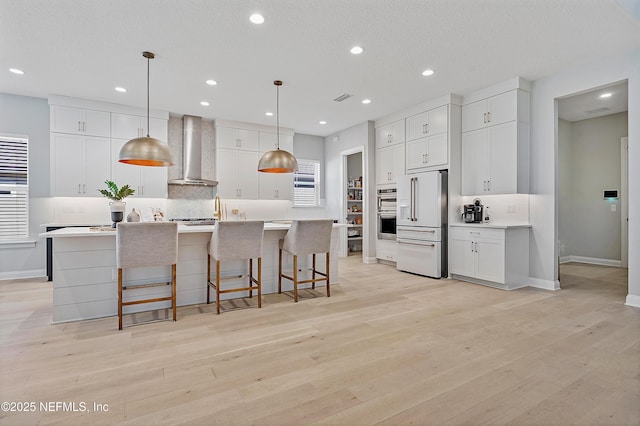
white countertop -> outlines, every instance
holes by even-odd
[[[520,223],[502,223],[498,222],[480,223],[465,223],[459,222],[461,223],[454,223],[449,225],[452,227],[459,227],[482,228],[504,229],[517,228],[530,228],[532,224]]]
[[[115,236],[116,233],[115,229],[104,227],[100,230],[94,229],[91,227],[69,227],[39,234],[40,237],[62,237],[111,236]],[[178,234],[189,233],[209,233],[213,231],[215,225],[203,225],[191,226],[178,224]],[[265,231],[287,231],[290,227],[292,221],[274,221],[265,223],[264,227]],[[348,226],[345,224],[333,223],[334,228]]]

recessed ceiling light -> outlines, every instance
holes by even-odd
[[[430,76],[434,74],[434,70],[430,69],[427,69],[421,73],[423,74],[421,75],[426,76]]]
[[[9,71],[15,74],[22,75],[25,73],[22,70],[14,68],[10,68]]]
[[[203,106],[210,106],[210,103],[206,101],[202,101],[199,103]]]
[[[362,100],[362,103],[365,104],[370,104],[371,102],[371,100],[369,99],[366,99]]]
[[[271,112],[266,112],[265,115],[268,116],[273,116],[273,113]]]
[[[119,92],[123,93],[127,92],[127,89],[122,87],[115,87],[115,90]]]
[[[254,13],[249,18],[252,23],[257,24],[261,24],[264,22],[264,18],[261,14],[255,13]]]
[[[319,121],[319,124],[324,125],[327,123],[326,121],[322,120],[323,121]]]
[[[612,93],[608,92],[606,93],[604,93],[599,96],[601,98],[608,98],[612,96]]]
[[[351,48],[350,52],[355,55],[361,54],[363,52],[363,48],[359,46],[355,46]]]
[[[207,84],[210,85],[214,86],[218,84],[218,82],[214,80],[210,80],[212,79],[206,81]]]

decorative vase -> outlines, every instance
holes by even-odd
[[[133,208],[131,212],[127,215],[127,222],[140,222],[140,214]]]
[[[113,223],[111,228],[116,228],[117,223],[122,221],[124,217],[125,207],[126,209],[126,203],[122,201],[112,201],[110,203],[111,219]]]

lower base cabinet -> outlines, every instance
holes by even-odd
[[[492,286],[505,289],[519,288],[528,285],[529,265],[529,227],[490,228],[485,225],[467,226],[458,226],[452,225],[450,229],[449,242],[449,270],[452,277],[458,279]]]
[[[376,242],[376,258],[381,260],[395,262],[397,261],[397,257],[398,245],[396,241],[394,240],[377,239]]]

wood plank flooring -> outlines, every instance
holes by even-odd
[[[256,301],[223,302],[223,314],[215,316],[215,304],[178,308],[178,322],[158,322],[117,330],[117,317],[51,326],[52,289],[48,282],[29,280],[0,282],[0,401],[36,402],[35,412],[0,412],[1,425],[36,425],[111,424],[142,425],[184,424],[195,425],[396,425],[405,424],[428,425],[590,425],[595,424],[640,425],[640,309],[625,306],[626,269],[569,263],[561,266],[561,291],[551,292],[527,288],[509,292],[451,280],[434,280],[399,272],[389,265],[363,265],[357,257],[340,259],[340,284],[333,286],[330,299],[325,297],[324,289],[302,291],[300,303],[294,303],[289,295],[266,295],[262,310],[250,307]],[[85,403],[90,412],[70,411],[71,406],[42,411],[40,402]],[[108,405],[108,411],[93,411],[94,403]]]

